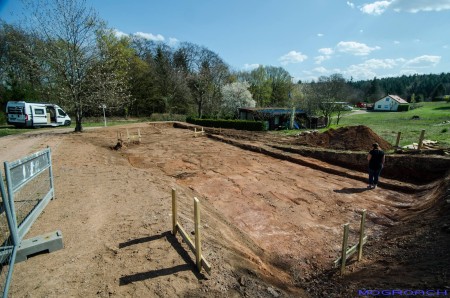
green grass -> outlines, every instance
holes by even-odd
[[[106,126],[112,126],[128,124],[144,122],[157,121],[168,121],[172,120],[177,121],[185,121],[186,117],[185,115],[169,114],[160,114],[154,113],[149,117],[137,118],[133,118],[127,119],[114,117],[105,119],[107,120]],[[11,135],[24,133],[35,130],[34,128],[17,128],[7,125],[3,125],[5,126],[0,126],[0,137]],[[82,128],[95,127],[104,127],[104,122],[103,117],[97,117],[93,118],[85,118],[82,123]],[[74,122],[69,126],[62,126],[56,128],[70,128],[75,129],[75,124]],[[39,128],[40,130],[51,129],[56,129],[54,128]]]
[[[23,129],[15,128],[12,126],[0,126],[0,137],[4,137],[5,136],[19,134],[27,132],[32,131],[32,129]]]
[[[439,142],[440,146],[450,148],[450,103],[444,102],[427,102],[420,103],[421,107],[405,112],[370,112],[362,114],[352,115],[351,114],[340,119],[339,125],[333,125],[329,128],[336,128],[348,126],[364,125],[371,128],[376,133],[391,144],[395,144],[398,132],[401,132],[400,146],[403,146],[414,143],[418,143],[421,131],[425,129],[425,139]],[[419,116],[420,119],[414,121],[413,116]],[[333,118],[332,123],[337,121]],[[285,131],[288,133],[292,133],[292,131]],[[320,130],[325,131],[326,129]]]

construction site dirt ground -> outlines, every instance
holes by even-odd
[[[358,289],[438,289],[450,292],[450,226],[450,209],[446,200],[449,195],[449,177],[444,177],[412,192],[405,193],[381,188],[368,190],[364,182],[339,175],[332,174],[236,147],[204,136],[194,137],[193,130],[173,128],[171,124],[140,123],[131,125],[92,129],[80,133],[64,132],[60,130],[37,130],[32,133],[0,138],[0,156],[2,161],[12,161],[47,147],[51,147],[55,188],[55,195],[25,238],[57,230],[62,231],[64,248],[49,254],[39,254],[15,265],[10,293],[12,297],[306,297],[358,297]],[[202,254],[212,267],[211,275],[196,270],[195,257],[179,235],[172,236],[172,188],[177,192],[179,222],[194,240],[194,197],[200,199]],[[332,265],[341,252],[343,224],[350,223],[349,245],[357,244],[362,209],[367,209],[366,232],[368,239],[362,261],[357,262],[352,258],[343,277]],[[141,134],[140,144],[131,142],[118,150],[113,150],[119,133],[126,139],[127,131],[132,137]],[[340,168],[344,174],[351,169]],[[359,172],[362,178],[367,173]]]

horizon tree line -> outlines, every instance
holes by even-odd
[[[53,102],[62,105],[70,113],[75,115],[76,131],[82,131],[82,121],[84,117],[95,116],[101,113],[101,106],[105,105],[110,116],[147,117],[154,113],[184,114],[199,117],[216,117],[234,118],[238,116],[237,109],[242,105],[261,107],[295,107],[303,109],[310,115],[321,114],[328,118],[335,112],[327,102],[373,102],[387,94],[396,94],[409,100],[419,101],[430,100],[450,93],[450,73],[406,76],[359,81],[345,80],[341,74],[320,77],[315,81],[294,83],[288,71],[281,67],[262,65],[250,71],[235,71],[216,53],[205,47],[188,42],[182,42],[173,47],[163,42],[156,42],[134,35],[118,37],[92,8],[87,7],[84,0],[25,0],[32,17],[24,25],[8,24],[0,19],[0,100],[3,106],[2,113],[8,100],[21,100]]]

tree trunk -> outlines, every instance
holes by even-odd
[[[202,101],[201,99],[198,103],[198,118],[201,119],[202,117]]]
[[[75,130],[73,131],[78,132],[82,132],[82,113],[80,108],[77,108],[76,117],[76,123]]]

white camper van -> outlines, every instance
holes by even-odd
[[[30,103],[23,101],[9,101],[6,107],[7,121],[8,123],[17,127],[32,127],[55,126],[69,126],[71,123],[71,119],[58,105],[43,103]]]

